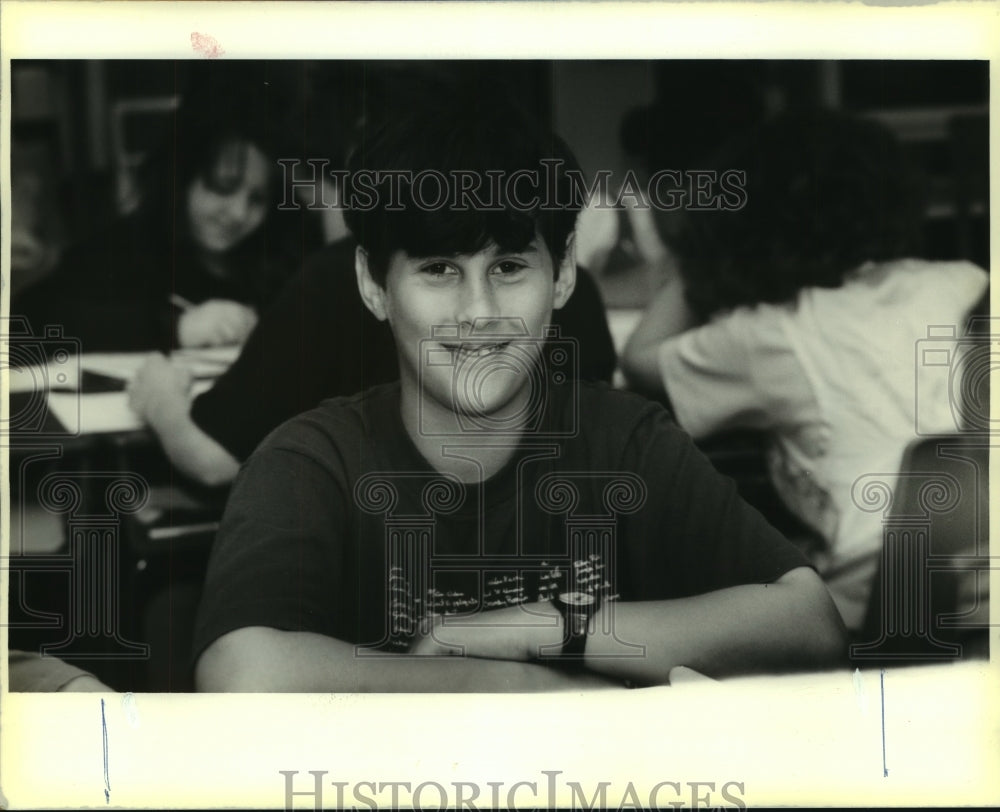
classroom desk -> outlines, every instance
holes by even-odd
[[[145,430],[141,420],[129,407],[125,386],[149,357],[149,353],[87,353],[77,356],[59,352],[45,365],[9,369],[9,380],[11,404],[10,436],[17,441],[28,441],[37,436],[58,436],[60,440],[106,434],[127,435]],[[171,354],[171,360],[191,373],[194,378],[193,395],[210,388],[214,380],[232,364],[238,354],[238,346],[192,350],[178,350]]]
[[[200,579],[222,507],[222,494],[184,481],[172,468],[154,436],[129,409],[125,383],[148,354],[103,354],[56,358],[48,366],[11,370],[8,431],[3,440],[9,455],[12,511],[10,538],[11,609],[10,618],[12,644],[58,656],[97,673],[109,684],[140,687],[151,648],[143,641],[144,606],[157,591],[176,579]],[[236,353],[228,348],[225,352],[179,353],[178,362],[189,366],[199,388],[206,389]]]
[[[24,487],[38,485],[22,474],[33,459],[43,460],[49,472],[78,472],[87,481],[116,473],[139,476],[143,490],[152,492],[159,481],[180,482],[188,491],[192,485],[171,468],[154,435],[128,406],[127,382],[149,355],[145,353],[100,353],[53,360],[47,367],[33,367],[10,371],[9,421],[4,443],[10,452],[13,495],[31,498]],[[236,357],[238,347],[175,352],[171,358],[195,375],[193,394],[206,390]],[[192,500],[181,498],[178,507],[189,508]]]

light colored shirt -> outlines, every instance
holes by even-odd
[[[954,327],[954,335],[962,336],[967,315],[989,286],[986,272],[967,262],[933,262],[906,259],[882,264],[867,263],[849,276],[839,289],[807,288],[793,302],[742,307],[716,317],[710,323],[665,340],[659,351],[660,370],[679,423],[696,438],[734,428],[760,429],[771,434],[767,463],[774,485],[789,508],[823,536],[828,548],[814,563],[827,583],[849,629],[862,624],[882,538],[882,515],[865,511],[852,501],[852,485],[865,474],[881,474],[893,485],[906,447],[921,434],[958,432],[948,368],[923,364],[929,328]],[[954,349],[957,341],[937,339],[933,343]]]

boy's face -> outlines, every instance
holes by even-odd
[[[400,250],[391,256],[384,288],[379,287],[368,272],[366,254],[359,248],[357,265],[360,290],[367,305],[377,318],[389,321],[397,347],[404,404],[419,396],[424,415],[438,411],[446,421],[450,415],[461,413],[503,421],[506,416],[514,420],[532,394],[531,364],[538,359],[544,327],[550,323],[552,309],[565,305],[575,285],[575,265],[570,245],[556,279],[550,253],[540,235],[520,252],[501,251],[493,244],[472,255],[411,257]]]

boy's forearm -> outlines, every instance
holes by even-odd
[[[836,667],[846,657],[847,641],[842,621],[822,582],[811,569],[800,567],[771,584],[737,586],[702,595],[668,601],[605,604],[595,621],[599,630],[610,610],[612,634],[594,634],[587,640],[586,661],[587,668],[606,675],[648,684],[666,683],[671,668],[684,665],[712,677],[764,671],[778,672]],[[642,656],[621,657],[622,643],[640,643],[646,647]]]
[[[838,613],[823,583],[813,571],[804,567],[792,571],[770,584],[747,584],[688,598],[659,601],[606,603],[592,622],[594,632],[587,639],[585,664],[588,670],[608,677],[648,684],[667,683],[671,669],[682,665],[712,676],[765,671],[778,672],[835,666],[846,654],[845,632]],[[563,624],[552,602],[542,602],[496,610],[438,625],[420,645],[421,650],[460,653],[468,657],[529,661],[559,650],[563,637]]]
[[[551,690],[581,690],[621,686],[621,682],[594,674],[573,674],[538,664],[462,657],[406,656],[369,652],[360,655],[352,644],[314,633],[281,631],[262,627],[249,627],[225,635],[209,647],[199,660],[196,670],[197,689],[201,691],[290,692],[523,692]]]

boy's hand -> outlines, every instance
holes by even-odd
[[[177,328],[179,346],[186,348],[242,344],[257,323],[257,316],[254,310],[246,305],[227,300],[210,300],[185,310],[179,317]]]
[[[411,652],[420,655],[457,656],[527,662],[538,659],[543,650],[556,651],[563,641],[562,619],[557,610],[549,601],[502,608],[460,618],[453,616],[435,616],[428,630],[412,647]]]
[[[140,369],[128,386],[129,405],[135,413],[154,426],[160,425],[175,416],[188,413],[189,395],[193,380],[190,372],[173,364],[162,354],[157,353],[152,355]]]

